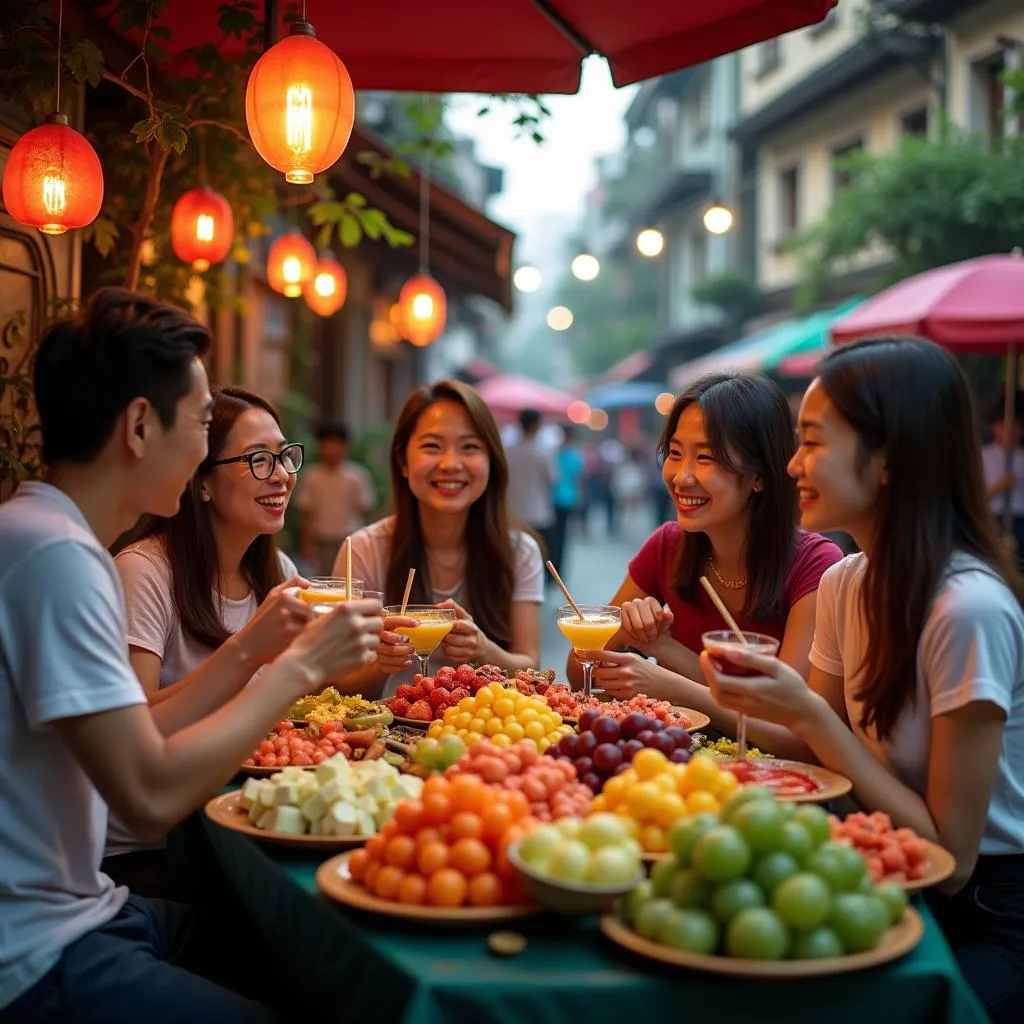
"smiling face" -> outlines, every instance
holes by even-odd
[[[243,461],[213,467],[202,484],[201,497],[211,508],[215,520],[221,527],[253,536],[278,533],[282,528],[286,509],[296,481],[296,475],[288,473],[277,460],[272,475],[266,480],[256,480],[250,471],[248,463]],[[250,408],[236,416],[218,458],[231,458],[259,450],[279,452],[286,442],[275,418],[262,408]]]
[[[668,445],[662,469],[663,481],[674,501],[680,526],[688,532],[710,532],[748,516],[751,493],[761,486],[759,478],[751,474],[738,474],[725,469],[716,458],[709,443],[701,410],[695,402],[683,409]]]
[[[839,414],[819,380],[814,380],[802,400],[798,422],[799,446],[789,465],[790,475],[796,480],[802,527],[812,531],[844,530],[852,535],[860,547],[865,548],[872,534],[880,491],[888,477],[884,453],[878,452],[865,458],[857,433],[848,421]]]
[[[421,506],[445,514],[464,514],[486,491],[490,474],[490,462],[484,442],[478,434],[465,408],[459,403],[449,399],[439,399],[424,410],[418,419],[406,447],[403,474],[412,493]]]
[[[135,491],[144,497],[145,512],[162,516],[173,516],[178,510],[181,498],[192,476],[207,455],[208,433],[213,403],[204,366],[198,358],[191,366],[191,389],[178,403],[173,426],[167,430],[163,428],[154,409],[150,408],[147,417],[150,422],[145,436],[155,439],[146,449],[146,457],[138,462],[138,478],[134,486]]]

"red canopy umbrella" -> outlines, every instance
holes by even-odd
[[[531,408],[548,416],[565,419],[568,405],[575,400],[574,396],[523,376],[512,374],[501,374],[484,379],[476,386],[477,391],[496,415],[510,416]]]
[[[597,52],[609,60],[615,85],[621,86],[690,66],[822,20],[838,0],[722,0],[672,3],[667,0],[496,0],[433,0],[388,0],[382,3],[332,3],[327,0],[308,0],[306,15],[322,41],[333,48],[346,65],[357,89],[427,92],[574,93],[579,89],[581,58]],[[221,39],[216,26],[219,3],[172,0],[159,15],[159,23],[171,29],[173,52]],[[280,36],[286,33],[284,4],[264,1],[267,8],[279,12]],[[112,22],[113,2],[103,0],[97,7]]]
[[[777,371],[780,376],[791,378],[810,378],[814,377],[817,364],[823,356],[822,351],[814,351],[787,357],[781,361]]]
[[[927,338],[956,353],[1007,355],[1004,414],[1006,419],[1007,471],[1011,470],[1018,345],[1024,340],[1024,260],[1019,249],[1012,254],[984,256],[924,272],[890,287],[834,323],[830,332],[834,343],[850,342],[867,336],[883,334],[908,334]],[[1004,517],[1009,521],[1010,491],[1006,491]]]

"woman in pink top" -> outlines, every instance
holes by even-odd
[[[838,548],[825,538],[798,530],[796,492],[786,468],[796,446],[789,405],[779,388],[762,376],[714,374],[698,380],[678,398],[668,416],[658,450],[663,459],[663,480],[676,506],[677,522],[660,526],[638,552],[611,603],[622,607],[622,629],[598,656],[597,683],[622,698],[641,692],[706,712],[716,728],[731,732],[736,718],[718,707],[709,696],[699,661],[702,632],[726,626],[698,581],[706,574],[742,628],[769,634],[781,640],[780,657],[806,676],[814,628],[816,592],[822,573],[843,556]],[[571,655],[568,674],[575,680],[582,673]],[[646,657],[620,651],[621,647],[639,649]]]

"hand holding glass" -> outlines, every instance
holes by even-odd
[[[404,612],[404,617],[416,620],[416,626],[398,626],[393,631],[407,637],[414,648],[420,665],[420,675],[429,676],[429,660],[433,653],[456,624],[457,618],[455,609],[428,605],[408,605]],[[401,606],[386,606],[384,613],[386,617],[396,617],[403,616]]]

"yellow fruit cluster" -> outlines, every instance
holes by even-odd
[[[486,740],[502,748],[524,739],[534,740],[541,753],[574,729],[563,723],[560,715],[552,710],[542,696],[529,697],[514,689],[510,689],[495,681],[482,688],[473,696],[462,699],[458,705],[446,709],[442,718],[431,723],[428,729],[428,736],[438,738],[449,735],[458,735],[468,746],[477,741]]]
[[[695,755],[688,764],[674,764],[660,751],[646,747],[635,755],[630,768],[606,781],[603,791],[591,804],[591,811],[606,810],[621,815],[633,823],[635,835],[645,853],[662,853],[668,850],[667,831],[679,818],[705,811],[718,813],[721,806],[739,785],[735,775],[720,768],[711,756],[704,754]]]

